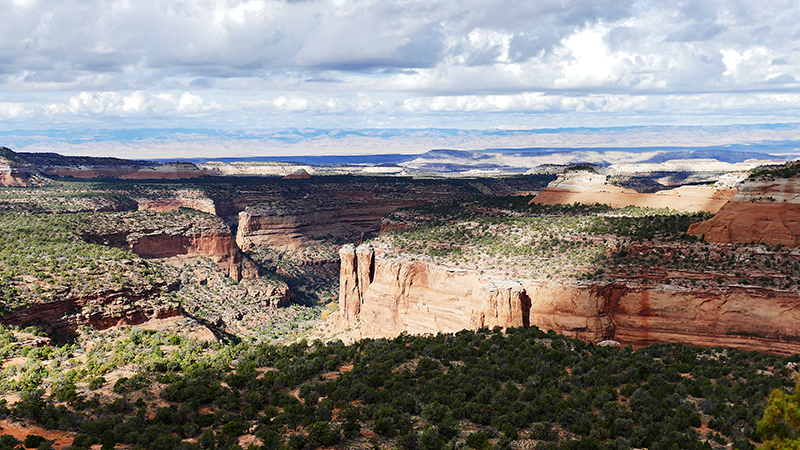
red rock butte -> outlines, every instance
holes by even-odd
[[[800,242],[800,189],[797,176],[792,178],[773,180],[748,180],[740,184],[738,193],[726,203],[712,219],[691,225],[688,233],[697,236],[703,236],[706,241],[718,243],[752,243],[772,245],[798,246]]]

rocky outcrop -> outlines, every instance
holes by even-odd
[[[535,325],[574,335],[581,332],[587,336],[610,338],[611,323],[598,317],[597,296],[589,289],[577,289],[552,283],[535,283],[522,280],[507,280],[481,275],[477,272],[432,264],[425,261],[384,257],[383,252],[367,245],[356,247],[347,244],[340,252],[342,260],[340,282],[340,325],[342,329],[357,325],[363,337],[389,337],[405,332],[416,334],[446,332],[487,327],[514,327]]]
[[[307,179],[311,178],[311,176],[305,169],[301,168],[283,177],[283,179]]]
[[[0,147],[0,185],[5,186],[27,186],[34,175],[39,174],[36,166],[26,161],[13,151],[5,147]]]
[[[244,278],[257,278],[259,274],[256,265],[242,254],[229,230],[221,221],[212,220],[205,224],[198,223],[163,227],[142,227],[131,229],[121,228],[115,231],[82,233],[81,238],[89,242],[126,249],[144,258],[207,257],[214,261],[233,279],[238,281]]]
[[[3,314],[2,323],[6,325],[25,326],[33,324],[48,332],[63,332],[73,330],[80,326],[91,326],[97,329],[104,329],[119,325],[136,325],[152,319],[172,317],[183,314],[179,302],[156,303],[148,299],[178,286],[176,281],[169,285],[153,285],[120,290],[100,289],[92,295],[83,297],[70,296],[56,300],[34,304]]]
[[[606,176],[586,171],[574,171],[561,174],[530,202],[547,205],[580,203],[587,204],[601,203],[617,208],[631,206],[661,208],[690,212],[697,212],[701,211],[716,212],[736,193],[736,189],[722,189],[711,186],[686,186],[650,193],[640,193],[632,189],[617,186],[609,182]]]
[[[146,233],[134,233],[126,236],[126,242],[129,250],[137,255],[148,258],[167,258],[179,256],[191,257],[204,256],[209,257],[223,267],[232,279],[239,281],[243,278],[253,278],[258,276],[254,271],[256,266],[247,264],[243,266],[243,257],[233,240],[233,236],[228,232],[193,230],[167,229]]]
[[[5,186],[26,186],[29,184],[30,180],[38,171],[33,167],[29,165],[19,165],[0,160],[0,185]]]
[[[294,202],[290,207],[283,207],[278,204],[267,204],[253,205],[239,213],[239,222],[237,230],[236,243],[245,251],[257,246],[266,246],[280,250],[295,250],[306,245],[312,240],[327,237],[357,239],[362,233],[375,234],[380,230],[382,217],[403,206],[407,206],[407,202],[386,203],[366,201],[355,199],[340,199],[332,202],[303,200]]]
[[[717,345],[786,354],[800,352],[800,329],[796,325],[800,317],[800,298],[793,292],[748,287],[690,290],[669,285],[649,284],[626,285],[621,283],[594,284],[586,282],[531,279],[508,279],[397,256],[389,256],[380,248],[344,246],[341,251],[341,266],[338,329],[350,329],[353,337],[392,337],[404,332],[415,334],[446,332],[477,328],[533,326],[594,342],[610,339],[637,346],[666,342],[711,346]]]
[[[800,194],[799,177],[771,180],[750,180],[740,183],[738,193],[727,202],[713,218],[693,225],[689,228],[689,235],[703,236],[706,241],[720,243],[755,243],[773,245],[800,246]]]
[[[173,211],[182,208],[189,208],[205,212],[212,214],[216,214],[216,209],[213,200],[205,198],[184,198],[162,199],[153,199],[135,198],[139,210],[146,210],[158,212],[164,212]]]

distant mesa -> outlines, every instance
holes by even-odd
[[[161,162],[130,160],[116,158],[98,157],[65,156],[54,153],[18,153],[4,147],[0,147],[0,184],[7,186],[27,186],[35,176],[81,179],[93,179],[102,178],[140,180],[173,180],[223,176],[284,176],[290,179],[309,179],[312,168],[291,163],[257,162],[232,163],[212,162],[197,164],[190,162]]]
[[[736,193],[736,189],[728,189],[715,186],[683,186],[673,189],[667,189],[652,193],[640,193],[633,189],[622,187],[610,181],[608,176],[589,170],[567,170],[548,185],[546,189],[533,198],[530,203],[548,205],[580,203],[589,204],[601,203],[617,208],[630,206],[660,208],[691,212],[707,211],[716,212]]]
[[[307,179],[311,178],[311,176],[305,169],[301,168],[283,177],[285,179]]]
[[[723,173],[729,171],[746,170],[769,161],[784,161],[785,158],[757,152],[735,151],[718,148],[674,151],[670,148],[509,148],[477,150],[460,150],[438,149],[419,154],[398,154],[267,157],[218,158],[214,160],[196,158],[180,162],[127,160],[118,158],[65,156],[54,153],[18,153],[4,147],[0,159],[0,183],[7,185],[25,185],[30,177],[39,174],[48,177],[85,179],[102,178],[131,179],[188,179],[201,177],[236,176],[273,176],[291,179],[305,179],[312,175],[383,175],[406,176],[421,175],[458,176],[467,178],[515,175],[538,175],[558,173],[571,164],[593,164],[601,168],[629,174],[657,171],[674,172],[684,170]],[[665,181],[667,186],[676,184]]]
[[[650,172],[651,176],[659,169],[672,169],[674,173],[687,172],[687,167],[694,165],[699,169],[718,170],[728,164],[713,160],[672,160],[657,164],[647,163],[623,164],[609,168],[588,168],[584,170],[566,170],[543,191],[532,199],[531,203],[548,205],[580,203],[587,204],[601,203],[614,207],[632,206],[670,209],[689,212],[707,211],[716,214],[711,219],[691,225],[688,233],[714,243],[754,244],[800,246],[800,160],[775,166],[758,167],[749,171],[730,172],[720,176],[715,184],[697,184],[691,183],[672,189],[664,188],[655,192],[642,192],[621,186],[604,173],[630,174]]]
[[[193,164],[178,162],[161,164],[156,162],[127,160],[117,158],[65,156],[54,153],[17,153],[3,146],[0,150],[0,183],[5,186],[25,186],[30,184],[32,178],[41,175],[50,177],[88,179],[95,178],[147,179],[178,179],[193,178],[209,175]]]

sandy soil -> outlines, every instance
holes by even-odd
[[[3,362],[2,367],[3,371],[7,368],[12,365],[22,365],[27,362],[29,358],[21,356],[19,357],[15,357],[7,360]]]
[[[639,193],[634,190],[612,185],[605,182],[605,177],[589,174],[577,174],[571,176],[563,177],[556,181],[550,183],[547,188],[535,197],[531,202],[546,205],[579,203],[588,204],[600,203],[609,205],[616,208],[628,206],[659,208],[668,208],[688,212],[707,211],[716,213],[738,191],[734,189],[719,189],[709,186],[685,186],[673,189],[660,191],[656,193]]]
[[[46,430],[38,426],[21,422],[13,422],[9,420],[0,420],[0,434],[13,436],[22,443],[27,435],[38,435],[44,437],[45,439],[53,441],[53,446],[56,450],[68,447],[72,442],[74,437],[71,433],[60,431]]]

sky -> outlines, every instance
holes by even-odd
[[[800,4],[795,0],[393,0],[0,0],[4,26],[0,35],[0,130],[102,129],[167,129],[180,128],[246,130],[297,128],[398,129],[443,128],[482,130],[649,125],[716,125],[800,122]]]

